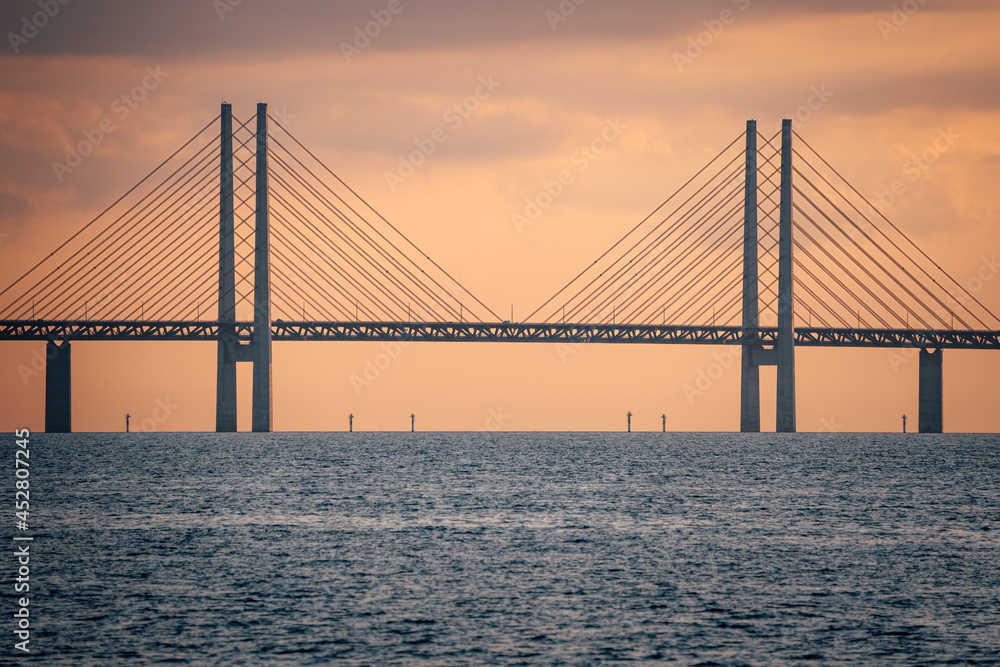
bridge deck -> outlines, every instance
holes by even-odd
[[[763,327],[746,334],[737,326],[615,325],[441,322],[296,322],[277,320],[271,324],[274,341],[379,341],[514,342],[649,344],[775,345],[777,328]],[[0,320],[0,340],[144,340],[211,341],[219,339],[220,325],[214,321],[82,321]],[[795,330],[795,345],[805,347],[842,347],[1000,349],[1000,331],[877,329],[854,328],[848,329],[803,327]],[[253,322],[237,322],[230,325],[237,339],[246,342],[252,339]]]

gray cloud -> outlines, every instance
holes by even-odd
[[[66,54],[167,57],[228,53],[232,55],[329,51],[339,53],[341,42],[349,42],[358,28],[373,20],[371,12],[383,12],[391,0],[356,2],[233,0],[180,0],[168,3],[156,0],[80,0],[66,4],[20,51],[27,55]],[[377,50],[430,50],[496,42],[578,39],[642,39],[689,33],[724,10],[737,8],[744,0],[665,2],[658,0],[589,0],[578,6],[569,0],[399,0],[403,9],[380,32],[370,48]],[[830,3],[817,0],[754,2],[745,9],[749,21],[782,15],[869,12],[889,14],[892,6],[876,8],[864,0]],[[21,32],[24,17],[40,12],[37,0],[19,0],[0,4],[0,27],[5,35]],[[999,3],[968,0],[932,3],[920,11],[996,8]],[[554,28],[548,11],[559,14],[561,5],[577,8]]]
[[[26,198],[16,194],[0,191],[0,242],[2,242],[16,238],[21,232],[27,218],[34,212],[34,208]]]
[[[6,224],[19,221],[26,217],[32,212],[33,208],[29,202],[24,198],[18,195],[0,191],[0,219]]]

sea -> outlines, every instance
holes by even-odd
[[[16,651],[15,544],[8,540],[0,664],[91,665],[598,665],[628,663],[695,665],[845,664],[864,665],[1000,664],[1000,435],[850,434],[384,432],[380,433],[239,433],[32,434],[30,438],[30,518],[27,530],[14,530],[14,436],[5,441],[11,537],[30,537],[30,654]]]

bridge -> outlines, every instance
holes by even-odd
[[[777,366],[776,430],[795,432],[795,348],[805,346],[919,348],[919,431],[943,431],[943,349],[1000,349],[1000,320],[965,287],[945,272],[795,132],[788,119],[771,138],[759,132],[755,121],[696,174],[521,322],[505,321],[441,267],[258,104],[256,114],[241,123],[224,103],[220,114],[110,206],[0,293],[0,339],[46,342],[45,431],[72,431],[71,350],[72,342],[133,340],[210,341],[217,343],[216,431],[237,431],[236,363],[253,366],[252,431],[272,430],[271,355],[272,341],[415,341],[736,345],[741,347],[741,432],[760,431],[760,365]],[[307,320],[307,309],[321,317]]]

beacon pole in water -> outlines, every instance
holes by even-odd
[[[353,413],[349,414],[349,432],[353,432]]]
[[[627,432],[631,433],[631,419],[632,413],[629,411],[627,414]]]
[[[662,430],[665,434],[665,420],[666,418],[665,413],[661,415],[662,425]]]
[[[129,433],[130,430],[129,427],[130,414],[127,413],[126,416],[126,433]]]
[[[415,414],[411,414],[411,432],[415,432]]]

